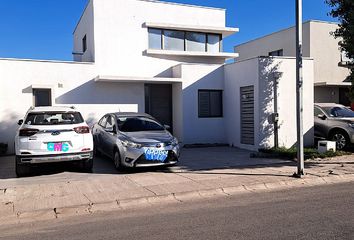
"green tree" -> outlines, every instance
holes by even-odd
[[[339,28],[332,34],[337,38],[341,38],[339,45],[342,51],[345,51],[350,59],[354,59],[354,0],[324,0],[332,9],[329,15],[339,20]],[[350,89],[349,97],[352,103],[354,103],[354,64],[353,62],[349,65],[350,69],[350,76],[348,76],[349,80],[351,81],[352,85]]]

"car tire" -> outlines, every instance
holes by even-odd
[[[332,133],[331,132],[330,140],[334,141],[336,142],[336,146],[337,150],[342,150],[346,148],[349,144],[349,138],[346,132],[341,130],[337,130]]]
[[[31,166],[27,164],[23,164],[20,162],[20,158],[18,157],[16,157],[16,161],[15,166],[16,176],[19,177],[25,177],[30,175],[31,171]]]
[[[93,159],[87,159],[89,160],[84,160],[82,164],[84,166],[82,167],[85,172],[92,173],[93,169]]]
[[[114,163],[116,170],[120,171],[122,170],[121,159],[120,155],[118,151],[115,151],[113,161],[114,159]]]

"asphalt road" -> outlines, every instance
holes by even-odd
[[[151,207],[147,209],[125,210],[97,215],[85,216],[67,219],[4,227],[0,227],[0,239],[48,239],[52,240],[59,239],[83,239],[87,240],[108,239],[162,239],[254,239],[354,239],[354,183],[321,186],[292,189],[280,192],[270,192],[250,193],[228,198],[209,199],[198,202]]]

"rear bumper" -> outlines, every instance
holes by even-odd
[[[93,157],[93,153],[92,151],[90,152],[70,153],[66,154],[46,155],[20,155],[16,156],[17,160],[19,163],[28,164],[47,163],[64,162],[78,161],[92,159]]]

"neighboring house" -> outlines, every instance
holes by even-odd
[[[336,23],[317,21],[311,20],[303,24],[303,56],[314,59],[314,101],[319,103],[327,102],[331,102],[343,104],[349,106],[350,102],[347,96],[348,91],[351,84],[347,79],[350,71],[345,67],[341,66],[341,62],[345,61],[344,56],[340,50],[338,45],[339,39],[336,39],[330,34],[338,28],[338,24]],[[235,52],[239,53],[238,61],[258,56],[296,56],[295,41],[295,27],[291,27],[239,45],[235,47]]]
[[[0,142],[8,143],[10,152],[13,152],[13,140],[18,120],[23,117],[29,106],[58,105],[74,105],[84,114],[87,122],[91,125],[107,112],[147,112],[165,124],[171,125],[173,132],[183,144],[204,143],[226,143],[234,146],[256,150],[260,148],[273,146],[274,126],[271,116],[275,112],[279,112],[279,145],[289,147],[296,143],[295,105],[295,72],[292,67],[295,63],[295,58],[256,58],[238,63],[225,65],[225,60],[236,58],[239,54],[223,52],[222,42],[225,37],[238,32],[237,28],[225,27],[226,11],[221,9],[147,0],[90,0],[74,32],[74,62],[13,59],[0,59],[1,78],[0,99]],[[313,141],[313,90],[313,61],[307,58],[304,62],[304,74],[307,80],[305,87],[306,101],[312,102],[304,108],[305,118],[306,145],[311,145]],[[275,79],[279,79],[278,88],[271,87]],[[278,95],[273,91],[279,88]]]

